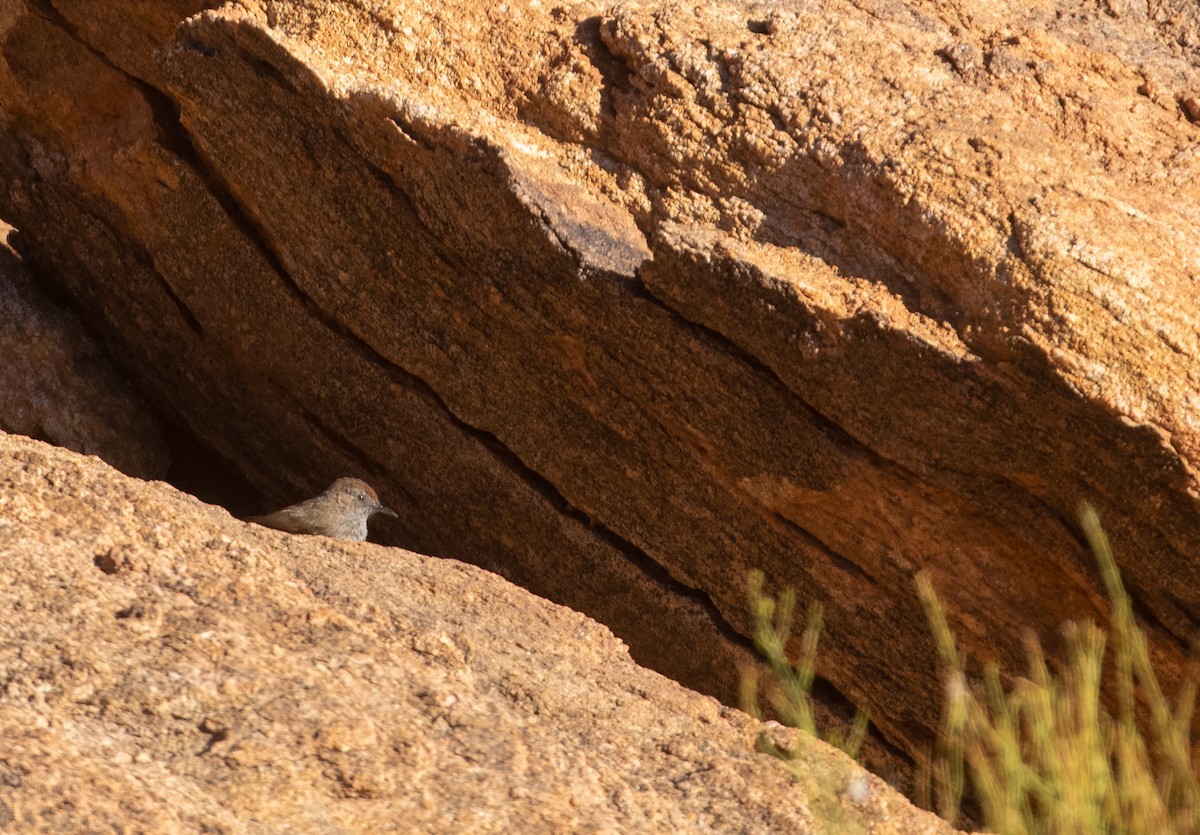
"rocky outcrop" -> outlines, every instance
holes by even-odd
[[[97,455],[125,472],[145,478],[162,477],[167,471],[169,456],[158,421],[110,365],[96,344],[83,331],[77,318],[57,302],[49,298],[6,242],[10,229],[0,221],[0,355],[6,359],[0,366],[0,430],[39,438],[79,452]]]
[[[154,832],[456,832],[667,831],[950,833],[950,827],[907,801],[841,753],[812,739],[798,739],[797,781],[779,761],[754,751],[757,722],[635,664],[608,629],[474,567],[379,546],[287,535],[245,523],[166,486],[126,478],[101,463],[27,439],[0,435],[0,554],[4,560],[5,603],[0,619],[0,829],[25,832],[141,831]]]
[[[748,626],[742,587],[748,568],[825,602],[824,672],[838,693],[870,709],[881,736],[871,756],[921,752],[939,715],[934,654],[911,584],[916,570],[930,570],[969,653],[1019,665],[1024,627],[1051,639],[1063,618],[1104,618],[1106,608],[1073,520],[1080,499],[1098,505],[1168,681],[1178,673],[1200,615],[1196,462],[1200,456],[1197,222],[1197,11],[1189,4],[1083,11],[1075,4],[793,3],[508,4],[249,0],[230,4],[7,0],[0,8],[0,213],[31,231],[25,254],[56,275],[112,351],[202,439],[280,504],[350,472],[368,477],[401,516],[388,541],[481,564],[610,625],[642,663],[731,701]]]

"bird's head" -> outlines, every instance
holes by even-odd
[[[341,478],[336,481],[326,490],[326,494],[335,497],[343,508],[355,514],[367,518],[375,514],[381,514],[397,518],[397,514],[392,510],[381,504],[375,490],[362,480],[355,478]]]

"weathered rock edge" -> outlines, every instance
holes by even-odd
[[[392,548],[286,535],[243,523],[163,484],[128,479],[101,462],[21,437],[0,434],[0,545],[4,605],[0,614],[0,827],[58,833],[132,828],[155,832],[611,831],[868,832],[951,832],[845,756],[814,740],[792,740],[806,752],[796,782],[777,760],[753,752],[757,722],[635,664],[609,629],[475,567]]]

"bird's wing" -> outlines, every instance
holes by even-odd
[[[291,533],[302,533],[306,532],[303,521],[293,508],[289,507],[264,516],[248,517],[246,521]]]

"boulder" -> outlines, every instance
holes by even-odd
[[[941,710],[932,643],[912,587],[916,571],[930,571],[969,654],[1019,668],[1025,628],[1051,641],[1065,618],[1104,620],[1108,609],[1074,519],[1080,500],[1099,507],[1168,686],[1177,680],[1200,617],[1198,289],[1200,166],[1193,115],[1200,13],[1186,3],[1146,10],[1005,2],[977,10],[913,2],[511,4],[249,0],[234,4],[7,0],[0,9],[0,213],[32,232],[25,248],[146,388],[272,501],[294,501],[342,474],[366,476],[401,515],[385,540],[479,564],[610,625],[641,663],[732,703],[739,665],[749,661],[745,575],[750,568],[827,606],[822,658],[827,704],[869,707],[878,733],[868,756],[891,778],[927,747]]]
[[[101,462],[18,436],[0,435],[0,552],[4,560],[4,606],[0,614],[0,829],[25,832],[455,832],[670,831],[944,833],[955,831],[841,753],[811,738],[793,738],[795,772],[754,748],[762,726],[745,715],[633,663],[625,646],[604,626],[473,566],[375,545],[289,535],[241,522],[168,486],[124,477]]]

